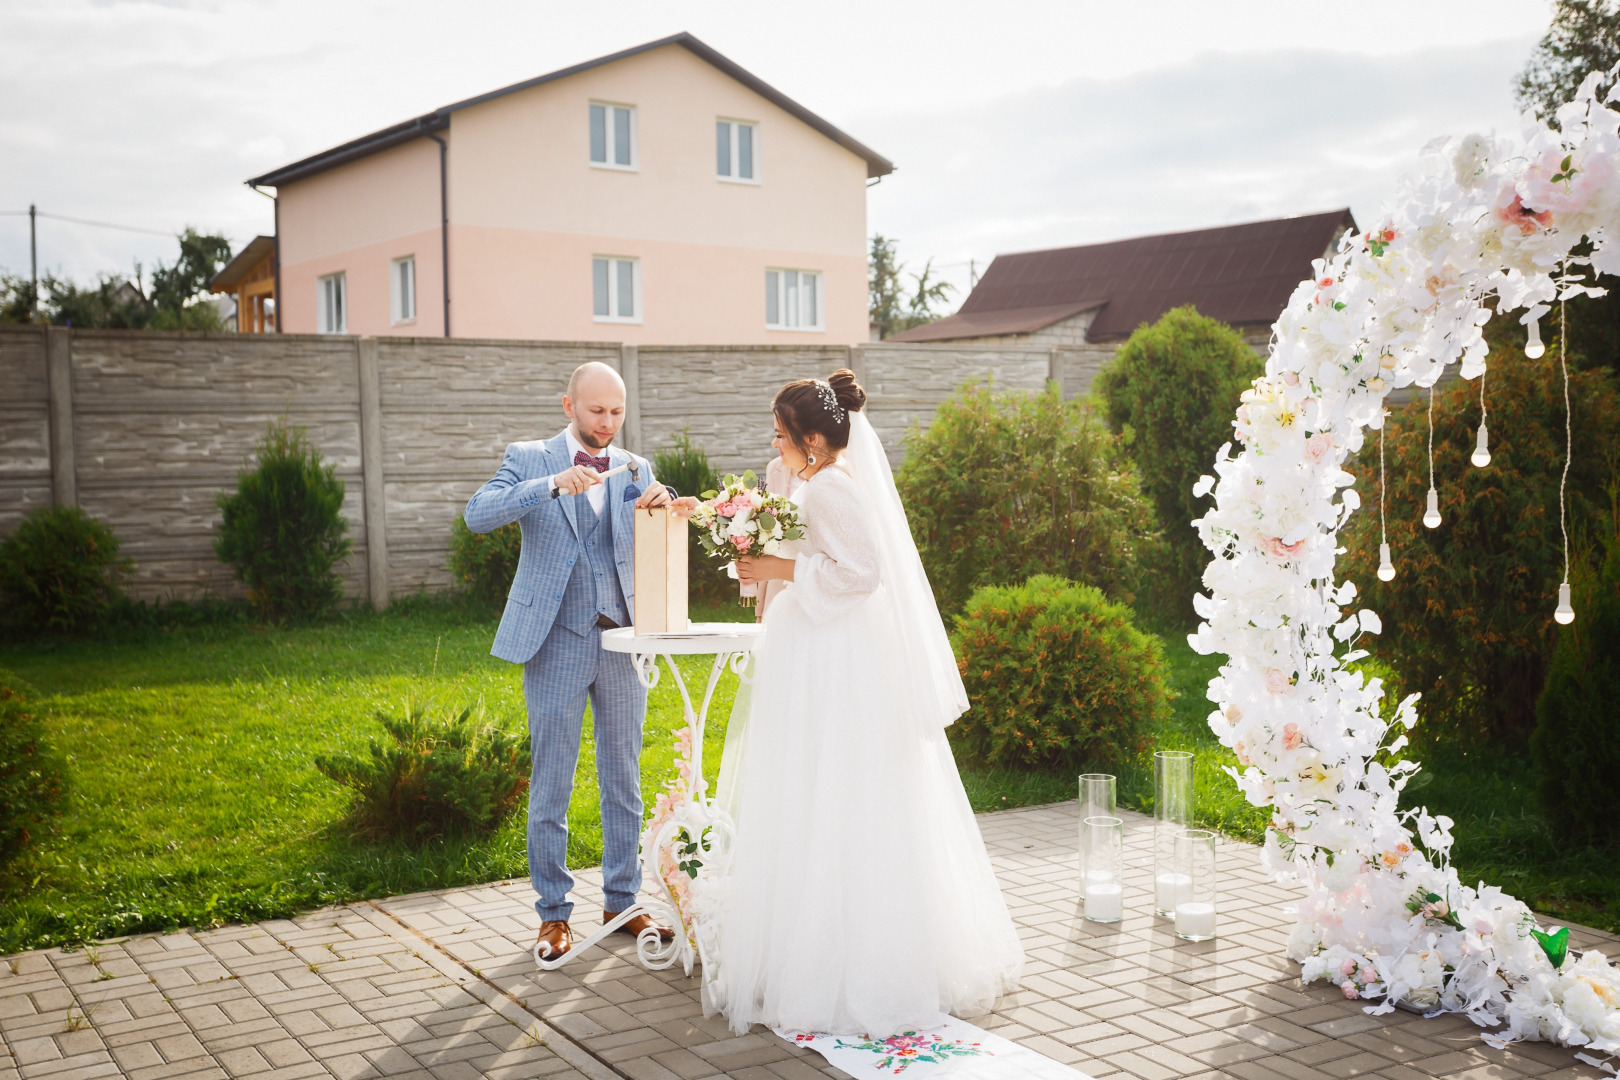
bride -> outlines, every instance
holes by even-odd
[[[738,711],[729,737],[719,785],[737,828],[713,971],[706,971],[705,1008],[724,1013],[738,1034],[756,1023],[798,1031],[884,1035],[937,1023],[943,1013],[979,1015],[1018,984],[1024,959],[943,731],[969,704],[880,441],[862,412],[866,396],[848,369],[823,380],[801,380],[783,387],[773,402],[777,449],[785,466],[806,479],[796,494],[807,536],[783,548],[791,555],[739,559],[741,581],[789,583],[770,605],[748,705]]]

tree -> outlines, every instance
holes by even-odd
[[[1187,305],[1167,312],[1156,324],[1138,328],[1098,375],[1095,388],[1103,403],[1103,413],[1112,431],[1123,436],[1138,473],[1144,495],[1152,501],[1165,542],[1156,554],[1163,564],[1149,579],[1152,608],[1176,623],[1192,620],[1191,596],[1198,590],[1210,555],[1190,523],[1204,512],[1191,490],[1200,475],[1209,472],[1219,446],[1232,440],[1232,418],[1244,389],[1265,369],[1262,361],[1235,330]]]
[[[932,259],[928,260],[920,274],[909,273],[897,257],[898,241],[874,234],[869,255],[869,320],[878,327],[880,339],[932,321],[944,314],[936,308],[945,306],[956,287],[948,282],[932,280]],[[911,286],[907,286],[902,278],[911,277]]]
[[[207,284],[231,255],[230,242],[219,235],[202,234],[187,226],[177,238],[180,256],[171,266],[160,261],[151,276],[151,290],[144,287],[142,266],[135,264],[133,280],[102,273],[95,284],[83,285],[47,273],[41,278],[39,314],[47,323],[85,328],[217,331],[225,328],[217,309],[208,299]],[[10,275],[0,275],[0,322],[28,322],[32,297],[31,281]]]
[[[1486,327],[1492,362],[1486,379],[1491,461],[1484,469],[1468,464],[1480,415],[1478,382],[1452,381],[1434,392],[1434,469],[1443,524],[1432,530],[1421,525],[1429,479],[1427,393],[1387,419],[1385,434],[1387,532],[1397,576],[1386,584],[1375,577],[1380,539],[1377,434],[1373,433],[1348,470],[1356,474],[1363,507],[1340,536],[1346,549],[1340,572],[1362,592],[1358,602],[1382,615],[1384,631],[1368,645],[1378,659],[1393,665],[1398,690],[1422,690],[1420,736],[1439,741],[1523,748],[1536,724],[1535,704],[1545,679],[1557,629],[1552,617],[1563,567],[1558,487],[1565,459],[1565,412],[1555,343],[1537,361],[1511,349],[1511,328],[1495,318]],[[1602,510],[1595,499],[1607,483],[1620,442],[1620,394],[1608,371],[1571,371],[1573,445],[1566,498],[1571,536],[1595,527]]]
[[[1557,108],[1571,100],[1585,77],[1592,71],[1607,72],[1620,58],[1620,5],[1610,0],[1555,0],[1552,22],[1546,34],[1537,45],[1519,77],[1515,93],[1521,107],[1531,109],[1555,127]]]
[[[1532,110],[1555,126],[1557,108],[1571,100],[1587,75],[1593,71],[1608,71],[1620,58],[1620,4],[1614,0],[1555,0],[1552,22],[1546,35],[1538,43],[1518,78],[1515,93],[1521,108]],[[1579,353],[1590,364],[1605,365],[1620,374],[1620,282],[1604,280],[1610,294],[1597,298],[1583,296],[1567,302],[1572,359]]]

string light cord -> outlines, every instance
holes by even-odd
[[[1572,419],[1570,411],[1569,380],[1567,368],[1567,346],[1566,301],[1561,298],[1559,304],[1560,320],[1559,337],[1559,357],[1562,376],[1566,426],[1566,453],[1560,480],[1559,497],[1561,530],[1564,566],[1563,582],[1567,587],[1569,580],[1569,550],[1566,511],[1566,484],[1572,456]]]

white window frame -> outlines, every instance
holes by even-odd
[[[766,329],[771,330],[797,332],[825,332],[825,280],[823,271],[773,267],[766,267]],[[815,284],[809,317],[810,321],[806,321],[805,294],[802,283],[805,278],[811,278]],[[770,316],[771,293],[774,288],[778,321],[772,322]],[[797,310],[789,311],[789,296],[794,300]],[[789,275],[794,275],[790,282]]]
[[[346,272],[341,271],[317,277],[317,332],[324,334],[347,334],[347,317]]]
[[[416,260],[414,254],[391,259],[390,267],[391,321],[394,326],[415,324],[417,316],[417,291]]]
[[[756,121],[742,120],[720,116],[716,118],[716,178],[723,182],[756,185],[761,184],[760,124]],[[738,176],[741,159],[739,147],[741,141],[740,128],[750,128],[750,177]],[[718,126],[727,125],[729,142],[728,162],[731,172],[727,174],[719,171],[718,150],[719,131]]]
[[[592,260],[592,300],[593,320],[598,323],[642,324],[642,277],[639,257],[610,255],[593,255]],[[595,290],[597,263],[607,263],[607,300],[608,314],[604,315],[596,313],[596,294]],[[627,316],[618,314],[622,296],[619,267],[626,264],[631,265],[632,303],[632,314]]]
[[[593,99],[588,103],[587,118],[587,148],[588,158],[592,151],[590,144],[591,130],[591,109],[600,108],[604,109],[604,153],[606,160],[600,161],[590,158],[589,163],[594,168],[631,172],[639,171],[638,130],[637,109],[635,105]],[[629,162],[623,165],[614,160],[618,122],[617,110],[623,110],[627,113]]]

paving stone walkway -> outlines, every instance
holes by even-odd
[[[89,1080],[100,1077],[160,1080],[336,1078],[629,1080],[813,1080],[843,1074],[761,1028],[739,1038],[701,1012],[697,978],[641,969],[629,938],[543,975],[528,956],[538,925],[526,880],[341,906],[289,920],[132,938],[71,952],[41,949],[0,962],[0,1080]],[[984,814],[979,820],[1029,955],[1023,989],[975,1022],[1097,1077],[1325,1080],[1350,1077],[1562,1080],[1603,1075],[1559,1048],[1537,1043],[1492,1051],[1465,1018],[1425,1019],[1405,1012],[1371,1018],[1329,986],[1304,987],[1283,952],[1297,892],[1273,885],[1259,873],[1255,848],[1223,841],[1220,938],[1201,944],[1180,943],[1151,912],[1150,822],[1127,813],[1127,916],[1109,928],[1082,922],[1076,900],[1077,806],[1073,803]],[[576,894],[581,925],[600,917],[599,877],[587,871]],[[1576,928],[1572,944],[1620,953],[1620,939]]]

